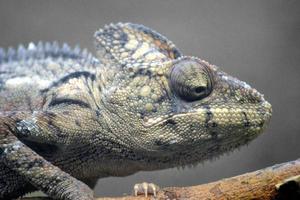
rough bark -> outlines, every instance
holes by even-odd
[[[158,194],[157,199],[198,199],[209,200],[246,199],[276,200],[283,199],[300,199],[300,192],[299,183],[291,182],[278,190],[276,189],[276,185],[280,183],[286,179],[300,174],[300,159],[297,160],[275,165],[264,169],[252,172],[206,184],[188,187],[175,187],[163,188]],[[126,197],[104,198],[97,198],[97,200],[133,200],[151,199],[151,197],[147,198],[141,196],[137,197],[127,196]],[[27,200],[45,200],[48,198],[23,198]]]

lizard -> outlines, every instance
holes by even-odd
[[[128,23],[108,24],[94,33],[96,55],[78,47],[72,48],[66,44],[60,45],[56,42],[51,43],[47,42],[30,43],[26,49],[22,44],[16,49],[0,50],[0,199],[13,199],[32,191],[40,190],[54,199],[71,200],[93,200],[93,192],[88,185],[93,185],[98,178],[110,176],[125,176],[140,171],[147,171],[196,164],[202,161],[213,158],[248,143],[262,133],[270,120],[272,113],[272,107],[262,94],[248,84],[226,73],[219,67],[197,57],[184,55],[173,43],[161,34],[143,25]]]

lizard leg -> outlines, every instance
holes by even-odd
[[[29,182],[35,187],[39,189],[51,197],[56,199],[69,200],[93,200],[93,192],[88,186],[83,183],[57,167],[53,165],[31,149],[20,141],[13,133],[17,131],[15,127],[15,122],[10,119],[12,118],[2,118],[0,126],[0,160],[9,168],[25,178]]]
[[[28,193],[37,190],[21,176],[7,167],[4,163],[0,162],[0,199],[15,199]]]

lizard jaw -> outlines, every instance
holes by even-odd
[[[197,116],[201,118],[199,119],[205,119],[207,114],[207,109],[203,108],[199,108],[192,111],[173,114],[164,115],[159,117],[151,118],[146,118],[142,121],[142,125],[146,128],[148,128],[156,126],[161,125],[164,123],[166,123],[171,120],[175,120],[178,118],[190,116]],[[272,108],[270,103],[264,100],[260,105],[259,108],[264,110],[263,116],[261,120],[264,124],[263,128],[264,127],[269,123],[272,113]],[[217,114],[215,115],[220,114],[229,115],[235,112],[238,116],[242,112],[244,116],[245,114],[245,110],[238,108],[229,109],[227,108],[212,108],[210,112]]]

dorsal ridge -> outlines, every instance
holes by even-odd
[[[37,59],[37,60],[49,58],[58,59],[58,58],[65,59],[73,59],[85,62],[96,63],[100,61],[94,57],[87,49],[81,49],[78,44],[72,49],[68,44],[64,43],[60,46],[57,41],[51,42],[41,42],[41,41],[36,44],[32,42],[28,43],[27,48],[24,45],[20,44],[17,49],[10,47],[6,50],[0,47],[0,64],[12,62],[16,62],[25,61],[33,59]]]

